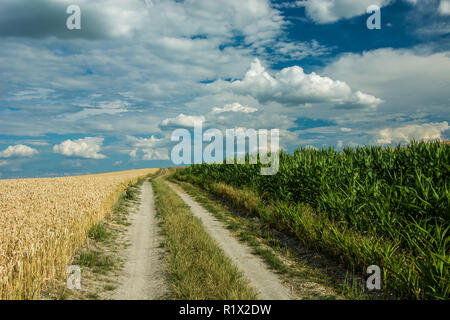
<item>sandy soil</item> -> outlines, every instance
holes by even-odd
[[[163,298],[168,291],[165,279],[165,265],[163,259],[163,250],[161,247],[161,242],[154,204],[152,185],[149,181],[145,181],[141,188],[141,201],[139,209],[134,212],[130,218],[131,226],[127,229],[126,237],[130,244],[127,249],[125,256],[125,264],[119,279],[119,286],[112,298],[119,300],[150,300]]]
[[[258,293],[259,298],[267,300],[290,300],[291,298],[289,291],[282,283],[279,277],[268,269],[263,261],[252,253],[250,248],[240,242],[230,235],[229,231],[209,212],[202,207],[188,195],[184,193],[181,189],[170,183],[167,184],[181,197],[190,208],[193,214],[201,220],[205,229],[217,242],[222,249],[232,260],[235,264],[244,274],[249,281],[251,286],[255,288]]]

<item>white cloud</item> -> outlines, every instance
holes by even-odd
[[[204,116],[190,116],[182,114],[179,114],[177,117],[173,118],[168,118],[162,121],[160,124],[161,127],[178,127],[193,128],[195,123],[198,122],[205,122],[205,119],[206,120]]]
[[[127,142],[130,143],[133,149],[128,153],[131,158],[139,158],[141,153],[142,155],[141,160],[170,160],[169,155],[168,148],[161,147],[166,143],[166,139],[159,139],[154,136],[147,138],[143,138],[131,136],[127,136]]]
[[[393,2],[393,0],[311,0],[307,1],[296,1],[294,6],[304,6],[307,14],[312,20],[319,24],[332,23],[342,19],[346,19],[365,14],[367,9],[371,5],[375,5],[382,7],[387,5]]]
[[[377,107],[382,101],[376,97],[360,92],[352,92],[351,88],[344,82],[321,76],[315,73],[305,74],[301,67],[295,66],[283,69],[273,77],[267,72],[258,59],[255,59],[243,80],[237,80],[231,83],[231,87],[234,92],[245,95],[250,95],[257,99],[262,103],[273,101],[283,104],[290,105],[301,105],[309,103],[332,103],[336,105],[358,107]]]
[[[384,102],[384,101],[374,96],[367,94],[364,93],[360,91],[355,92],[357,93],[352,94],[351,102],[355,105],[358,106],[369,106],[373,108],[375,108],[380,104]]]
[[[32,148],[25,145],[20,144],[18,145],[14,145],[8,146],[5,150],[1,151],[0,152],[0,158],[22,157],[30,157],[39,153],[38,152],[37,150]]]
[[[353,130],[350,128],[343,127],[339,129],[343,132],[350,132]]]
[[[438,10],[441,15],[450,15],[450,0],[441,0]]]
[[[403,142],[408,142],[411,140],[433,140],[437,139],[441,140],[442,133],[450,128],[447,121],[439,123],[433,123],[421,124],[407,125],[402,127],[391,129],[393,128],[386,128],[379,131],[378,136],[377,143],[382,144],[387,144]]]
[[[2,166],[6,166],[8,163],[9,162],[5,160],[1,160],[3,161],[0,161],[0,168]]]
[[[149,147],[153,147],[159,144],[163,141],[163,139],[159,139],[152,135],[151,137],[147,138],[143,138],[131,136],[126,136],[127,142],[131,143],[134,147],[140,148]]]
[[[257,111],[259,109],[242,105],[242,104],[236,102],[231,104],[226,104],[225,106],[221,108],[217,107],[213,108],[212,113],[214,114],[218,114],[227,112],[244,113],[252,113]]]
[[[103,159],[107,157],[100,153],[101,147],[103,143],[104,139],[95,137],[86,137],[86,138],[75,140],[67,140],[53,147],[53,151],[70,157],[77,157],[91,159]]]

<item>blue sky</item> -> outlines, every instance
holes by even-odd
[[[0,8],[0,178],[59,176],[172,165],[169,154],[174,144],[169,138],[175,128],[191,128],[195,120],[204,120],[204,128],[230,129],[235,128],[280,129],[280,146],[289,151],[301,146],[329,147],[403,143],[410,139],[450,139],[450,0],[334,0],[285,1],[253,0],[164,0],[69,0],[2,0]],[[67,8],[72,3],[81,8],[81,30],[66,30]],[[381,7],[381,30],[370,30],[366,27],[367,7],[374,4]]]

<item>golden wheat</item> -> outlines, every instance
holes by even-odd
[[[0,180],[0,299],[37,299],[50,283],[56,279],[61,279],[65,276],[66,268],[74,254],[83,244],[90,227],[101,220],[108,214],[120,195],[128,184],[147,174],[154,172],[158,169],[144,169],[139,170],[73,177],[34,179]]]

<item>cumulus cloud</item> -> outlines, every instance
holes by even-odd
[[[103,143],[104,139],[96,137],[86,137],[86,138],[75,140],[67,140],[58,145],[54,145],[53,150],[55,153],[59,153],[66,156],[71,157],[76,157],[90,159],[103,159],[107,157],[100,153],[101,147]]]
[[[205,122],[206,118],[203,116],[190,116],[182,114],[179,114],[177,117],[173,118],[168,118],[164,120],[160,123],[160,127],[176,127],[193,128],[196,121],[197,122]]]
[[[251,95],[262,103],[273,101],[283,104],[293,106],[311,103],[333,103],[338,106],[349,107],[376,107],[383,101],[368,94],[361,92],[352,92],[352,89],[344,82],[321,76],[315,73],[305,74],[301,67],[295,66],[283,69],[273,77],[267,72],[258,59],[255,59],[243,80],[237,80],[231,83],[231,87],[234,92],[245,95]]]
[[[231,104],[226,104],[225,106],[221,108],[217,107],[213,108],[212,113],[215,114],[219,114],[227,112],[244,113],[252,113],[257,111],[259,109],[242,105],[242,104],[236,102]]]
[[[387,144],[404,142],[408,142],[411,140],[441,140],[442,133],[450,128],[447,121],[439,123],[431,123],[421,124],[407,125],[402,127],[394,128],[386,128],[379,131],[378,136],[377,143],[382,144]]]
[[[297,7],[304,6],[306,11],[307,16],[315,22],[320,24],[333,23],[339,20],[353,17],[365,14],[367,9],[371,5],[376,5],[380,7],[383,7],[393,2],[393,0],[310,0],[308,1],[296,1],[293,3],[289,3],[285,6],[292,7]]]
[[[0,158],[22,157],[31,157],[34,155],[38,154],[37,150],[25,145],[20,144],[18,145],[14,145],[8,146],[5,150],[1,151],[0,152]]]

